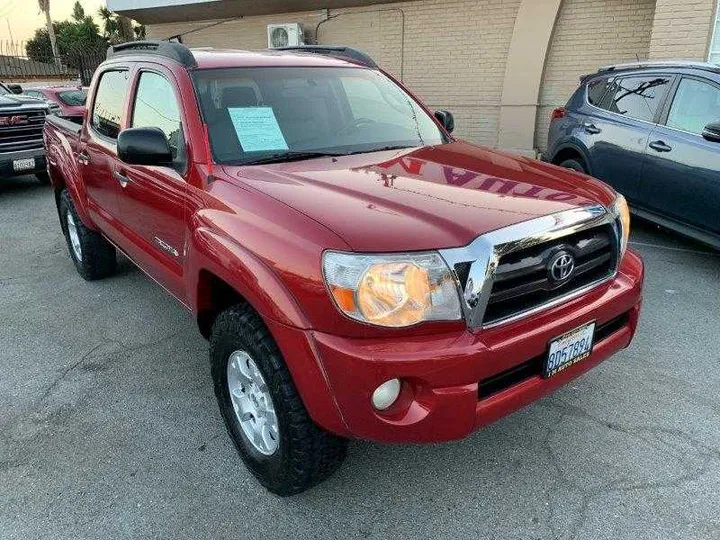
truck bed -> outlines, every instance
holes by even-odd
[[[59,173],[63,178],[62,183],[70,186],[82,185],[81,173],[77,159],[80,143],[83,117],[61,117],[53,115],[48,115],[44,127],[46,157],[52,169],[56,171],[55,175],[50,174],[53,185],[59,179],[54,177]]]

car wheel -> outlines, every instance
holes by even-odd
[[[281,353],[261,318],[248,304],[241,304],[227,310],[219,315],[213,325],[210,341],[210,359],[216,397],[228,432],[239,454],[250,471],[269,491],[282,496],[293,495],[306,490],[330,476],[342,463],[346,455],[347,441],[324,430],[312,421],[298,393]]]
[[[79,274],[87,281],[100,279],[112,275],[116,268],[116,249],[101,234],[86,227],[78,215],[68,191],[64,190],[60,197],[59,209],[62,227],[71,257]]]
[[[42,184],[46,185],[50,184],[50,177],[48,173],[46,172],[39,172],[35,174],[36,179]]]
[[[578,160],[574,159],[568,159],[559,164],[560,166],[566,168],[574,170],[582,173],[587,174],[587,170],[583,163]]]

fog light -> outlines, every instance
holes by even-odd
[[[397,399],[400,392],[401,384],[399,379],[391,379],[377,387],[372,396],[372,405],[378,410],[384,410],[390,407]]]

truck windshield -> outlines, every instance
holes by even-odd
[[[390,79],[379,72],[362,68],[267,67],[199,70],[194,73],[194,81],[204,120],[207,124],[213,155],[217,162],[228,164],[246,164],[255,162],[282,161],[283,156],[293,159],[325,154],[341,155],[385,149],[435,145],[448,142],[432,118],[406,93]]]

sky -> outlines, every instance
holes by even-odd
[[[29,39],[33,36],[35,29],[45,25],[45,17],[41,15],[37,5],[37,0],[0,0],[0,42],[10,41],[11,37],[16,41]],[[75,0],[50,0],[50,14],[52,19],[56,21],[64,20],[70,17]],[[96,22],[98,22],[97,12],[99,8],[105,4],[105,0],[80,0],[87,14],[92,15]]]

